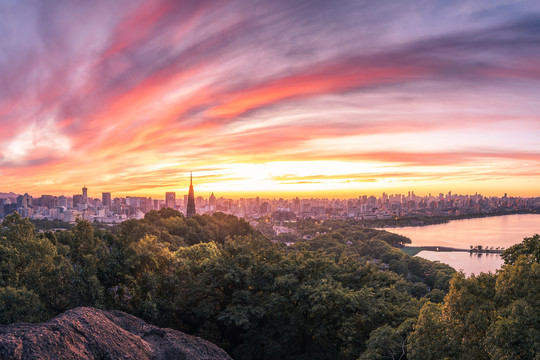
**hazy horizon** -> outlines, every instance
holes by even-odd
[[[292,199],[296,198],[305,199],[311,198],[328,199],[352,199],[364,196],[370,196],[381,197],[384,192],[387,195],[402,195],[406,196],[410,192],[416,196],[423,197],[430,196],[436,197],[442,193],[445,197],[450,191],[452,195],[473,196],[476,194],[486,197],[497,197],[502,198],[505,194],[509,197],[520,198],[531,198],[540,197],[539,194],[528,196],[520,196],[510,193],[499,193],[491,194],[480,192],[469,193],[449,190],[445,191],[423,192],[417,192],[413,190],[407,190],[391,192],[386,191],[374,192],[341,192],[337,191],[333,192],[319,192],[298,194],[294,192],[268,193],[246,192],[230,192],[198,191],[195,183],[195,196],[209,197],[212,193],[217,197],[236,199],[247,198],[254,198],[258,197],[266,199]],[[165,200],[165,193],[140,193],[134,194],[120,191],[116,193],[108,191],[103,191],[111,193],[113,198],[131,196],[150,197],[157,200]],[[36,192],[33,193],[25,192],[34,197],[40,197],[41,195],[64,196],[69,197],[80,194],[82,189],[73,191],[73,193],[64,191],[42,193]],[[167,190],[167,192],[175,192],[179,201],[183,195],[188,196],[188,189],[184,190],[180,189],[178,190]],[[92,191],[88,188],[88,196],[92,198],[101,198],[103,192]],[[6,193],[1,188],[0,193]],[[15,193],[22,196],[25,193]]]

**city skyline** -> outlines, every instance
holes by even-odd
[[[166,192],[185,193],[189,186],[189,172],[193,170],[197,195],[214,193],[233,198],[256,196],[342,198],[385,193],[481,193],[485,196],[535,197],[540,195],[540,45],[540,3],[532,1],[457,1],[449,3],[426,1],[275,1],[181,2],[165,0],[96,1],[88,4],[56,1],[0,1],[0,177],[0,191],[41,195],[78,194],[84,184],[95,198],[105,192],[127,196],[163,197]]]
[[[277,234],[288,229],[281,229],[281,222],[295,221],[299,218],[325,220],[347,219],[374,220],[386,220],[415,217],[466,216],[485,216],[518,213],[535,213],[540,209],[540,197],[523,198],[509,196],[505,193],[503,197],[491,197],[480,194],[458,194],[450,192],[420,196],[411,191],[406,194],[388,194],[384,193],[380,196],[361,195],[354,198],[345,199],[311,198],[273,199],[261,197],[232,199],[212,194],[207,198],[200,196],[195,197],[191,174],[188,195],[176,197],[176,192],[166,192],[164,200],[149,197],[119,196],[112,197],[111,192],[102,192],[102,199],[89,197],[86,185],[81,189],[82,194],[75,194],[71,197],[46,195],[35,197],[26,193],[22,195],[0,193],[0,219],[17,211],[22,217],[34,220],[57,220],[73,224],[79,219],[105,224],[112,225],[128,220],[145,218],[148,212],[167,208],[171,208],[183,213],[186,219],[197,215],[211,215],[217,212],[238,216],[248,220],[257,222],[261,220],[275,224]]]
[[[279,194],[257,193],[247,193],[235,192],[235,196],[229,196],[225,193],[223,194],[217,193],[220,199],[230,199],[234,200],[259,198],[264,199],[275,200],[279,199],[288,200],[300,199],[305,200],[313,199],[330,200],[337,200],[341,201],[361,198],[366,196],[371,197],[397,196],[402,197],[412,196],[419,198],[435,198],[443,196],[453,196],[474,197],[478,196],[490,198],[540,199],[540,195],[526,196],[518,196],[514,194],[506,192],[499,194],[487,194],[477,191],[473,193],[466,193],[456,192],[449,190],[430,192],[423,193],[410,189],[404,192],[396,192],[382,191],[377,193],[363,192],[358,192],[351,196],[334,197],[330,196],[324,196],[325,193],[315,193],[321,196],[302,196],[298,195],[284,196],[279,196]],[[62,197],[69,199],[76,197],[82,197],[90,199],[96,199],[107,198],[107,203],[116,198],[147,198],[161,201],[167,207],[174,207],[168,204],[176,204],[182,200],[182,196],[187,199],[194,190],[193,181],[194,180],[190,179],[188,190],[169,191],[155,196],[148,194],[138,196],[120,193],[113,193],[109,191],[100,192],[99,194],[95,191],[89,191],[85,184],[79,192],[69,193],[60,190],[58,194],[46,193],[30,193],[26,191],[22,193],[5,192],[0,187],[0,199],[12,198],[23,195],[28,195],[34,198],[39,198],[43,196]],[[196,198],[202,198],[207,200],[216,194],[212,190],[210,193],[197,194]]]

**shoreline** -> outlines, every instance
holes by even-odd
[[[374,220],[373,222],[378,226],[373,226],[373,228],[384,230],[393,228],[414,227],[423,227],[432,225],[436,225],[448,223],[452,221],[494,217],[512,215],[540,215],[540,213],[536,210],[517,210],[513,211],[509,211],[492,213],[469,214],[463,215],[437,216],[427,216],[423,217],[419,216],[404,217],[399,219],[385,220]],[[376,224],[378,222],[391,222],[388,224]]]

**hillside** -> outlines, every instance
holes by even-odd
[[[499,359],[498,354],[515,354],[514,358],[528,358],[539,349],[538,322],[538,266],[540,238],[536,235],[502,253],[506,264],[498,273],[467,278],[446,265],[406,255],[398,247],[408,239],[390,233],[346,223],[329,223],[315,230],[316,237],[290,246],[273,243],[241,219],[220,213],[185,218],[175,210],[150,211],[142,220],[126,221],[113,230],[95,228],[87,221],[79,221],[68,231],[36,233],[34,226],[16,213],[6,217],[0,228],[0,323],[42,322],[69,309],[85,306],[121,310],[156,326],[178,330],[207,340],[222,348],[235,359],[383,359],[389,357],[426,360],[426,354],[433,354],[433,359]],[[509,335],[528,333],[526,343]],[[134,334],[145,339],[144,331],[136,330]]]

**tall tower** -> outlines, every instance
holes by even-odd
[[[195,215],[196,213],[195,205],[194,192],[192,182],[192,174],[191,172],[190,180],[190,184],[188,197],[188,201],[186,213],[186,217],[189,218]]]
[[[82,189],[82,194],[85,198],[86,197],[88,196],[87,191],[87,189],[85,185]]]

